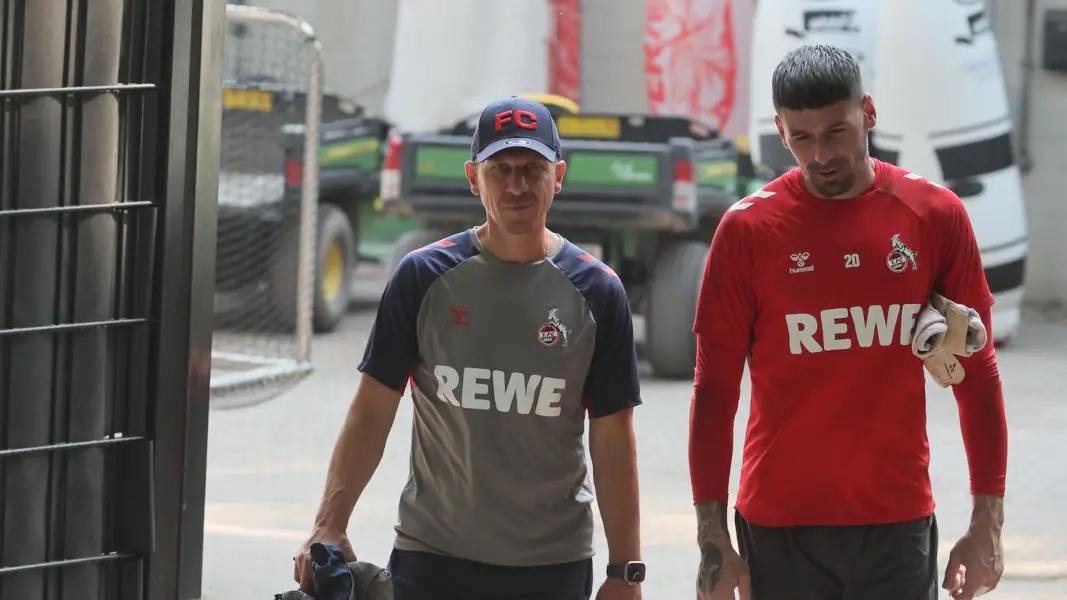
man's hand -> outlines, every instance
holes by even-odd
[[[626,582],[620,579],[614,578],[609,578],[601,585],[596,596],[596,600],[642,600],[641,585],[630,585]]]
[[[995,496],[976,496],[974,512],[968,532],[956,543],[950,554],[943,584],[951,597],[957,600],[971,600],[997,588],[1003,573],[1003,551],[1001,539],[1001,531],[1003,523],[1003,499]]]
[[[356,558],[353,548],[345,532],[326,529],[316,528],[304,543],[294,558],[294,579],[299,585],[299,589],[306,594],[314,595],[315,591],[313,580],[313,574],[311,566],[310,549],[314,543],[321,543],[327,545],[335,545],[341,548],[347,562],[354,562]]]
[[[747,566],[734,549],[728,535],[708,542],[701,549],[701,559],[697,578],[698,600],[735,600],[734,589],[738,590],[741,600],[752,600],[749,575]]]
[[[700,546],[701,557],[697,578],[697,600],[735,600],[734,589],[738,590],[741,600],[752,600],[748,568],[732,545],[726,523],[726,506],[720,503],[697,503],[698,525],[698,542]]]

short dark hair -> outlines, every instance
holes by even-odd
[[[846,51],[829,45],[806,45],[789,52],[776,67],[772,77],[772,92],[775,111],[783,108],[793,110],[820,109],[850,99],[858,101],[863,97],[863,85],[861,72],[858,61]]]

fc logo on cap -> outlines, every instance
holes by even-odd
[[[537,126],[537,117],[534,113],[524,110],[508,110],[498,113],[494,117],[495,131],[499,133],[505,124],[511,123],[523,129],[536,130]]]

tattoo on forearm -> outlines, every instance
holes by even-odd
[[[702,548],[711,541],[724,535],[728,535],[727,522],[727,507],[722,503],[713,502],[709,503],[700,503],[696,505],[698,525],[698,543]]]
[[[697,585],[699,591],[709,593],[714,591],[721,578],[722,574],[723,560],[724,556],[722,550],[714,544],[709,542],[705,544],[701,547],[701,559],[698,574]]]

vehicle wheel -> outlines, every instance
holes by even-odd
[[[317,250],[313,324],[315,332],[331,332],[338,326],[346,314],[351,300],[350,277],[355,265],[358,250],[355,231],[345,212],[331,204],[321,204],[319,208],[319,226]]]
[[[696,338],[692,332],[697,300],[709,249],[705,242],[685,241],[672,244],[657,258],[648,283],[647,297],[645,353],[656,375],[665,378],[693,378],[696,356]]]
[[[321,204],[318,208],[318,229],[313,278],[312,324],[314,332],[329,332],[334,330],[345,316],[350,302],[350,275],[355,265],[357,248],[356,235],[350,222],[343,210],[331,204]],[[295,325],[297,305],[298,249],[299,230],[294,227],[280,247],[274,262],[272,281],[274,306],[277,317],[287,330],[291,331]]]
[[[386,267],[388,275],[392,275],[400,261],[408,254],[427,245],[440,240],[450,235],[438,230],[424,230],[420,229],[403,233],[395,240],[388,256]]]

